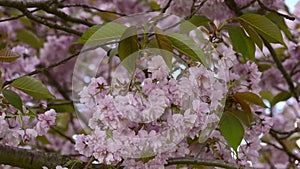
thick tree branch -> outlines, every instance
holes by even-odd
[[[183,157],[181,158],[174,158],[167,160],[168,164],[167,162],[166,166],[175,165],[183,164],[192,165],[212,166],[218,167],[222,167],[228,169],[237,169],[241,168],[246,169],[256,169],[252,167],[247,167],[236,164],[231,164],[224,161],[218,160],[213,160],[203,159],[191,158]]]
[[[11,165],[11,166],[20,167],[26,169],[40,169],[44,166],[49,167],[47,168],[52,169],[59,165],[63,166],[64,164],[70,160],[75,160],[67,156],[63,156],[55,153],[52,153],[40,152],[32,150],[24,149],[8,146],[1,144],[0,145],[0,164]],[[87,164],[81,164],[77,163],[74,167],[73,169],[82,169]],[[100,169],[108,168],[106,167],[102,167],[94,165],[92,166],[95,168]]]
[[[36,7],[46,4],[51,3],[54,1],[52,0],[0,0],[0,6],[3,6],[15,8],[21,7],[24,8]]]

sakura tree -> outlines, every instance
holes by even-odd
[[[95,168],[155,169],[166,168],[268,168],[288,169],[300,167],[300,46],[300,13],[296,7],[291,13],[283,0],[99,0],[87,0],[83,1],[71,0],[0,0],[0,152],[0,168],[56,169]]]

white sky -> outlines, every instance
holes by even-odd
[[[285,0],[285,2],[290,9],[290,12],[293,12],[294,8],[294,5],[299,1],[297,0]],[[298,8],[298,10],[299,10],[299,9]]]

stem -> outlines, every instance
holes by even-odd
[[[61,136],[68,140],[73,144],[75,144],[75,141],[70,137],[61,132],[61,131],[54,126],[55,127],[52,127],[50,128]]]
[[[26,15],[23,14],[13,17],[8,18],[0,20],[0,22],[4,22],[14,20],[21,18],[25,16]],[[39,10],[40,9],[35,9],[29,12],[33,13]]]
[[[208,0],[205,0],[201,1],[201,2],[193,12],[192,11],[190,15],[185,18],[188,19],[192,18],[192,16],[194,16],[204,5],[207,1]]]
[[[76,18],[66,14],[65,13],[58,10],[57,11],[57,6],[51,7],[49,7],[45,5],[42,9],[49,13],[50,13],[59,17],[65,21],[70,21],[70,22],[82,24],[90,27],[95,25],[95,24],[88,21],[84,19],[82,19]]]
[[[49,71],[45,70],[44,73],[44,74],[48,79],[49,84],[52,84],[63,97],[64,99],[69,100],[70,100],[70,98],[68,94],[67,94],[65,89],[59,84],[51,74]]]
[[[84,167],[84,169],[88,169],[89,167],[95,159],[94,157],[91,157],[88,162]]]
[[[118,15],[122,16],[126,16],[126,14],[124,14],[112,11],[102,10],[98,8],[91,6],[90,6],[83,4],[66,4],[68,5],[63,4],[59,4],[59,8],[63,8],[67,7],[70,8],[72,7],[83,8],[91,10],[91,9],[94,10],[99,11],[97,12],[109,13]]]
[[[47,67],[38,69],[36,70],[19,77],[19,78],[14,79],[9,81],[4,82],[3,87],[4,87],[10,84],[17,79],[18,79],[25,76],[31,76],[37,74],[42,73],[51,69],[58,66],[63,64],[67,62],[77,56],[81,54],[82,53],[84,53],[95,49],[99,47],[107,45],[112,44],[118,43],[118,41],[114,41],[116,42],[110,42],[99,45],[89,48],[85,49],[70,56],[58,62],[54,63]]]
[[[278,138],[278,137],[271,129],[270,134],[271,136],[276,139],[276,141],[280,144],[282,148],[281,148],[274,147],[276,148],[283,151],[284,152],[289,156],[295,160],[300,161],[300,157],[299,157],[290,151],[289,150],[286,146],[284,142]]]
[[[266,10],[267,11],[273,12],[281,16],[282,16],[287,19],[294,21],[295,19],[295,17],[294,17],[280,13],[277,11],[273,9],[269,8],[263,4],[260,0],[257,0],[257,1],[262,9]]]
[[[49,22],[45,19],[34,15],[28,11],[26,8],[20,7],[18,8],[16,9],[18,9],[26,16],[30,19],[34,21],[47,26],[51,28],[64,31],[78,36],[80,36],[84,33],[78,31],[65,26],[59,25],[55,23]]]
[[[299,102],[299,98],[298,98],[299,96],[296,90],[295,91],[295,87],[291,78],[283,66],[280,60],[272,46],[262,37],[261,37],[265,45],[269,51],[277,67],[280,71],[285,79],[289,87],[289,89],[297,101]]]
[[[168,8],[170,7],[172,0],[169,0],[164,8],[162,8],[161,13],[165,13]]]

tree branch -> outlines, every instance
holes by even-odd
[[[209,166],[222,167],[228,169],[236,169],[240,168],[247,169],[256,169],[252,167],[247,167],[236,164],[231,164],[221,160],[214,160],[202,159],[192,158],[182,157],[180,158],[174,158],[167,160],[168,164],[167,162],[166,166],[182,164],[192,165],[196,165]]]
[[[190,15],[185,18],[187,20],[193,17],[204,5],[207,1],[208,0],[205,0],[201,1],[201,2],[197,7],[196,9],[192,11]]]
[[[165,8],[164,6],[161,10],[161,13],[165,13],[168,8],[170,7],[172,0],[169,0],[165,6]]]
[[[64,31],[78,36],[81,36],[83,33],[76,30],[72,29],[71,28],[56,24],[56,23],[49,22],[46,20],[42,18],[36,16],[31,13],[25,8],[19,7],[20,8],[16,8],[18,9],[26,16],[30,19],[34,21],[47,26],[51,28]]]
[[[0,22],[4,22],[18,19],[25,16],[26,15],[23,14],[13,17],[8,18],[0,20]],[[39,10],[40,9],[35,9],[31,11],[29,12],[32,13],[33,13]]]
[[[88,20],[76,18],[66,14],[65,13],[58,10],[57,11],[58,6],[57,5],[48,7],[50,6],[43,5],[41,9],[42,9],[47,12],[59,17],[63,20],[66,21],[70,21],[70,22],[82,24],[90,27],[95,25],[96,24],[86,21]]]
[[[295,160],[300,161],[300,157],[299,157],[290,151],[289,150],[283,141],[279,139],[277,135],[271,130],[270,133],[271,136],[276,139],[276,141],[280,144],[282,148],[278,150],[281,150],[287,154],[289,156]],[[276,146],[275,148],[277,148]]]
[[[0,0],[0,6],[4,6],[9,7],[16,8],[20,7],[25,8],[38,7],[38,6],[46,4],[51,3],[54,1],[52,0]]]
[[[234,11],[234,13],[238,16],[242,15],[241,8],[240,10],[234,0],[225,0],[226,5],[233,11]]]
[[[55,2],[52,0],[43,0],[35,1],[29,0],[25,1],[13,0],[0,0],[0,6],[2,6],[14,8],[19,10],[26,16],[30,19],[34,21],[47,26],[55,29],[64,31],[75,35],[80,36],[82,35],[82,32],[60,25],[50,22],[43,18],[33,15],[32,12],[27,9],[27,8],[34,7],[39,8],[43,8],[46,6],[51,6],[51,3]]]
[[[58,66],[63,64],[67,62],[77,56],[81,54],[82,53],[84,53],[95,49],[99,47],[107,45],[112,44],[118,43],[118,41],[113,41],[115,42],[110,42],[103,44],[99,45],[89,48],[83,50],[72,55],[71,55],[68,57],[62,60],[52,64],[47,67],[43,68],[40,68],[35,70],[20,77],[18,78],[20,78],[26,76],[31,76],[37,74],[42,73],[51,69]],[[3,87],[10,84],[17,79],[19,79],[17,78],[9,81],[7,81],[3,83]]]
[[[95,10],[99,12],[108,13],[119,15],[122,16],[126,16],[126,14],[124,14],[112,11],[104,10],[102,10],[98,8],[91,6],[90,6],[83,4],[65,4],[67,5],[63,4],[59,4],[58,7],[60,8],[64,8],[69,7],[67,8],[73,7],[82,8],[92,10],[90,9]]]
[[[285,79],[289,87],[289,89],[297,101],[299,101],[299,96],[296,90],[295,91],[295,87],[291,78],[283,66],[280,60],[272,46],[262,37],[261,37],[264,42],[265,45],[269,51],[277,67],[280,71]]]
[[[1,144],[0,145],[0,164],[11,165],[11,166],[20,167],[26,169],[40,169],[44,166],[49,167],[47,168],[52,169],[59,165],[63,166],[66,163],[71,160],[75,160],[68,156],[63,156],[56,153],[52,153],[40,152],[33,150],[24,149],[8,146]],[[78,164],[74,165],[73,169],[82,169],[87,164],[82,164],[76,163]],[[101,167],[98,165],[93,165],[93,167],[99,169],[104,169],[108,167]]]
[[[281,16],[282,16],[287,19],[294,21],[295,19],[295,17],[294,17],[280,13],[277,11],[273,9],[269,8],[263,4],[260,0],[257,0],[257,1],[261,8],[267,11],[273,12]]]

